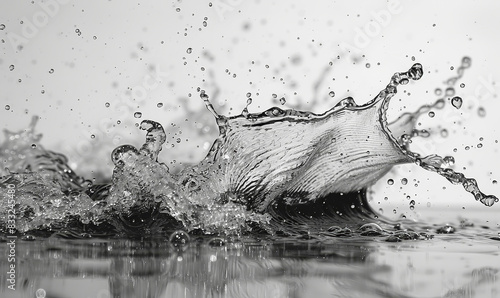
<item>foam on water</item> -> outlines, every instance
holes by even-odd
[[[9,214],[16,214],[16,231],[44,230],[57,231],[74,224],[83,224],[96,233],[110,227],[125,233],[132,231],[152,233],[180,224],[189,231],[199,229],[207,233],[225,233],[230,234],[262,229],[272,233],[297,230],[306,222],[331,226],[331,233],[347,233],[342,228],[336,229],[335,223],[352,223],[359,226],[364,220],[378,218],[367,204],[366,190],[397,164],[414,163],[427,170],[437,173],[455,184],[460,184],[480,202],[488,206],[498,201],[497,197],[483,194],[479,189],[475,180],[447,167],[450,159],[436,155],[422,156],[410,150],[411,137],[429,135],[427,131],[414,129],[416,120],[419,116],[430,112],[431,108],[443,108],[444,100],[422,107],[414,113],[405,113],[391,124],[387,122],[386,114],[390,100],[397,93],[397,87],[421,78],[423,71],[421,64],[414,64],[408,71],[394,74],[389,83],[377,96],[363,105],[359,105],[350,97],[343,99],[331,109],[321,114],[274,107],[261,113],[249,113],[246,107],[240,116],[228,117],[219,115],[211,104],[205,91],[199,90],[207,108],[215,117],[219,130],[219,135],[207,155],[199,164],[187,167],[177,174],[171,173],[166,165],[158,161],[158,155],[166,138],[162,124],[146,119],[139,125],[146,133],[146,143],[138,149],[130,145],[121,146],[112,151],[111,158],[115,166],[111,183],[107,185],[95,185],[74,173],[67,164],[65,157],[36,145],[42,136],[34,133],[35,117],[29,128],[19,133],[6,132],[6,141],[0,148],[5,170],[0,168],[0,213],[1,231],[6,232],[12,225],[9,221]],[[379,229],[365,226],[359,233],[382,233]],[[292,210],[290,206],[303,206]]]

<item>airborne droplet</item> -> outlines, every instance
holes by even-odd
[[[479,117],[485,117],[486,115],[486,111],[483,107],[479,107],[477,111]]]
[[[140,112],[135,112],[134,115],[135,118],[141,118],[142,117],[142,113]]]
[[[460,109],[462,105],[463,102],[461,97],[460,97],[457,96],[452,98],[451,103],[456,109]]]
[[[334,97],[335,96],[335,92],[334,91],[330,91],[329,94],[330,97]]]

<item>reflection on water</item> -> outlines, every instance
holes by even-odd
[[[386,237],[380,235],[364,236],[329,237],[313,235],[307,239],[303,237],[275,239],[257,238],[241,238],[235,239],[192,235],[188,243],[171,242],[164,238],[153,238],[132,240],[118,239],[66,239],[60,236],[54,236],[41,240],[18,240],[16,249],[18,271],[16,291],[6,290],[6,279],[1,279],[2,297],[232,297],[457,297],[497,297],[500,293],[500,281],[497,274],[500,269],[499,240],[489,226],[475,227],[462,221],[462,225],[456,225],[457,232],[452,234],[441,234],[439,226],[417,226],[408,222],[408,228],[428,231],[433,237],[431,241],[417,240],[408,240],[400,242],[388,242]],[[2,256],[6,253],[5,238],[1,247]],[[7,272],[7,264],[2,262],[1,271]]]

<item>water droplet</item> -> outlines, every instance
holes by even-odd
[[[95,135],[93,134],[89,137],[91,137],[91,139],[95,139]]]
[[[5,110],[10,110],[11,106],[10,108],[10,105],[5,105]]]
[[[453,166],[455,164],[455,160],[453,156],[445,156],[443,159],[444,163],[448,166]]]
[[[405,185],[408,183],[408,182],[407,178],[402,178],[401,181],[402,184]]]
[[[440,96],[442,93],[442,89],[438,88],[436,88],[435,91],[435,95]]]
[[[477,111],[479,117],[485,117],[486,115],[486,111],[483,107],[479,107]]]
[[[189,243],[190,239],[189,235],[185,232],[181,230],[180,230],[172,233],[169,239],[170,243],[175,247],[181,247],[186,245]]]
[[[483,144],[482,143],[478,143],[476,147],[478,148],[482,148],[483,146]]]
[[[49,71],[49,75],[50,74],[54,73],[54,69],[50,69]]]
[[[329,94],[330,97],[334,97],[335,96],[335,92],[334,91],[330,91]]]
[[[446,138],[449,134],[447,129],[442,129],[440,133],[443,138]]]
[[[283,97],[281,98],[279,99],[281,100],[279,100],[282,106],[283,105],[286,103],[286,99]]]
[[[10,71],[13,71],[15,67],[14,65],[10,65],[9,68]]]
[[[79,29],[75,29],[75,34],[76,32],[78,36],[81,36],[81,31]]]
[[[97,38],[97,36],[93,36],[93,40],[96,40]]]
[[[388,185],[393,185],[394,184],[394,180],[392,179],[388,179],[387,181]]]
[[[249,91],[247,94],[246,92],[246,97],[249,98],[251,97],[251,93]]]
[[[209,7],[212,7],[213,4],[211,3],[213,2],[209,2]]]
[[[108,102],[106,102],[105,105],[105,107],[110,107],[110,103]]]
[[[370,63],[366,63],[365,66],[366,68],[370,68],[371,64],[370,66]]]
[[[493,180],[492,183],[496,185],[497,184],[497,180]]]
[[[176,8],[176,12],[180,12],[182,10],[180,8]]]
[[[429,111],[428,115],[431,119],[432,118],[435,116],[435,113],[432,111]]]
[[[37,145],[35,144],[33,144],[31,145],[32,149],[36,149]]]
[[[140,112],[135,112],[134,115],[135,118],[141,118],[142,117],[142,113]]]
[[[187,54],[191,54],[192,52],[192,48],[187,48],[186,52]]]
[[[453,97],[451,101],[452,105],[457,109],[460,109],[462,105],[463,102],[461,97],[455,96],[457,97]]]
[[[5,24],[0,24],[0,30],[4,30],[6,28]]]
[[[462,82],[460,85],[461,88],[464,88],[465,86],[464,82],[463,84]]]
[[[164,107],[163,106],[163,103],[159,102],[158,104],[157,102],[157,107],[160,108]]]
[[[180,143],[181,141],[180,137],[179,139],[178,137],[176,140],[177,143]]]
[[[203,26],[206,27],[207,27],[207,22],[205,21],[203,21]]]

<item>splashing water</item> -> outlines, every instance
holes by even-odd
[[[110,156],[115,166],[111,183],[106,185],[95,185],[74,173],[67,164],[65,156],[46,150],[38,144],[41,136],[34,133],[36,116],[27,130],[19,133],[6,132],[6,141],[0,148],[5,170],[0,169],[0,210],[1,233],[13,228],[20,232],[35,230],[57,231],[71,224],[86,225],[88,231],[97,233],[110,228],[116,231],[129,232],[134,230],[151,233],[180,224],[189,231],[200,229],[207,233],[225,233],[230,234],[263,229],[271,233],[292,229],[303,223],[304,209],[311,219],[322,223],[321,215],[329,214],[329,224],[350,220],[359,223],[360,219],[378,217],[367,205],[366,190],[397,164],[414,163],[427,170],[437,173],[455,184],[460,184],[479,201],[489,207],[499,200],[480,191],[475,180],[446,167],[452,159],[433,155],[423,157],[409,149],[412,137],[427,136],[429,132],[414,129],[417,117],[444,106],[442,98],[432,105],[423,106],[414,113],[405,113],[392,123],[387,122],[386,114],[391,98],[397,93],[397,87],[422,78],[423,70],[421,64],[414,64],[408,71],[394,74],[389,83],[375,98],[360,106],[350,97],[345,98],[328,111],[320,114],[274,107],[261,113],[249,113],[247,108],[251,103],[251,94],[247,94],[247,106],[240,115],[232,117],[220,116],[210,102],[206,92],[200,89],[200,97],[215,118],[219,129],[219,134],[205,158],[195,166],[187,167],[177,174],[170,173],[169,168],[157,159],[166,137],[162,124],[149,120],[143,120],[139,128],[146,131],[146,143],[139,149],[127,144],[116,148]],[[294,215],[289,206],[307,206]],[[332,228],[332,233],[346,233],[343,229]],[[16,214],[15,225],[10,219],[9,214]]]

